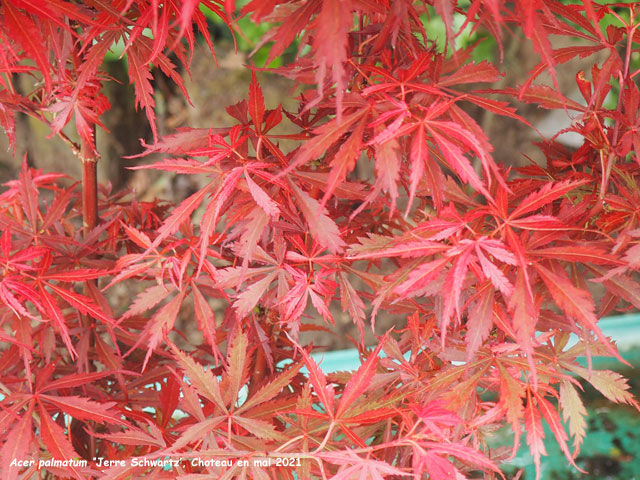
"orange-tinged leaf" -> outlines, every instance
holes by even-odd
[[[138,294],[129,307],[127,311],[123,314],[122,318],[128,318],[142,313],[156,306],[169,296],[176,288],[171,284],[162,284],[160,285],[153,285]]]
[[[559,390],[559,400],[562,411],[563,421],[568,422],[569,432],[573,439],[573,443],[574,449],[578,452],[586,434],[586,429],[587,425],[586,420],[587,412],[581,399],[573,384],[568,379],[561,379]]]
[[[381,191],[389,194],[391,201],[391,214],[393,214],[399,194],[398,189],[398,182],[400,175],[400,171],[401,161],[398,140],[392,139],[383,144],[374,146],[375,152],[375,166],[376,176],[374,188],[367,200],[376,198]]]
[[[211,307],[195,283],[192,283],[191,288],[193,296],[195,317],[199,328],[202,332],[204,337],[211,347],[217,348],[216,335],[216,322],[214,313]]]
[[[338,281],[340,288],[340,295],[341,307],[344,312],[348,311],[352,319],[361,331],[366,317],[365,310],[365,305],[363,301],[348,279],[344,272],[338,272]]]
[[[483,61],[478,63],[469,63],[462,65],[450,75],[439,80],[438,85],[443,87],[447,86],[470,83],[485,82],[494,82],[505,75],[500,73],[494,65],[486,61]]]
[[[255,436],[260,439],[277,441],[280,442],[286,442],[288,438],[287,436],[277,430],[272,424],[265,421],[253,418],[246,418],[235,415],[231,417],[234,423],[239,425]]]
[[[174,353],[182,370],[192,385],[196,388],[198,393],[212,402],[223,412],[227,412],[227,408],[220,391],[219,380],[214,376],[210,370],[206,370],[194,360],[176,348],[172,348]]]
[[[625,403],[634,407],[640,411],[640,406],[631,392],[627,379],[618,373],[610,370],[590,370],[574,364],[570,369],[588,382],[608,399],[616,403]]]
[[[230,346],[227,356],[227,377],[225,377],[225,385],[229,385],[229,390],[223,391],[223,398],[230,399],[230,402],[235,403],[241,388],[246,383],[247,371],[248,350],[249,346],[248,341],[248,337],[244,331],[239,331],[235,336]]]
[[[271,400],[289,384],[293,378],[299,371],[302,366],[302,363],[298,363],[288,369],[273,380],[261,388],[254,394],[249,397],[236,411],[236,414],[250,410],[254,407]]]
[[[278,275],[278,270],[272,270],[262,279],[254,282],[241,293],[237,295],[234,305],[238,318],[244,318],[259,302],[265,292],[270,286],[273,281]]]
[[[521,431],[521,423],[524,413],[523,400],[525,396],[525,391],[519,380],[513,377],[507,369],[501,362],[497,362],[498,369],[500,377],[500,399],[498,404],[506,413],[506,417],[515,436],[513,444],[512,456],[515,456],[518,447],[520,443]]]
[[[193,442],[202,442],[202,440],[208,436],[214,437],[215,433],[214,429],[219,425],[222,424],[226,426],[226,422],[227,418],[224,416],[213,416],[215,417],[209,418],[190,426],[183,431],[180,436],[170,448],[171,451],[179,450]]]
[[[560,420],[558,413],[553,405],[538,392],[534,392],[534,396],[539,410],[546,421],[551,431],[554,435],[562,451],[570,464],[575,468],[584,473],[575,463],[573,460],[574,455],[570,452],[566,442],[568,439],[565,429]]]
[[[525,287],[525,279],[523,270],[521,268],[517,274],[514,292],[509,300],[509,309],[512,314],[512,324],[519,347],[526,355],[529,366],[533,384],[537,386],[537,370],[534,358],[534,347],[536,326],[539,314],[539,311]]]

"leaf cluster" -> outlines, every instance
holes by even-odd
[[[620,354],[599,327],[599,317],[640,307],[639,94],[631,59],[637,52],[637,5],[566,4],[555,1],[483,1],[253,0],[236,13],[232,2],[45,2],[18,0],[2,3],[0,120],[13,140],[14,113],[23,111],[48,121],[58,135],[74,114],[79,135],[93,146],[92,129],[108,106],[100,93],[102,57],[116,40],[124,40],[137,102],[155,125],[151,64],[183,87],[170,54],[187,66],[194,42],[193,24],[208,37],[200,3],[233,24],[237,15],[273,25],[263,40],[270,48],[268,64],[297,39],[302,47],[294,63],[273,70],[301,84],[298,111],[267,107],[254,69],[247,99],[228,108],[232,125],[182,130],[148,144],[145,154],[160,153],[165,159],[143,167],[203,178],[202,187],[176,206],[142,201],[103,189],[99,201],[100,224],[83,236],[78,187],[59,174],[46,174],[26,166],[0,197],[0,321],[2,325],[0,425],[0,467],[4,479],[34,476],[37,467],[11,467],[13,458],[88,459],[88,466],[39,473],[51,477],[137,478],[162,474],[153,461],[179,457],[173,473],[184,478],[293,478],[293,464],[298,478],[465,478],[476,470],[499,476],[498,464],[516,452],[523,432],[538,469],[545,454],[543,419],[572,464],[586,433],[579,378],[590,383],[608,399],[638,407],[624,378],[612,371],[591,369],[591,356]],[[474,107],[530,125],[513,106],[518,101],[577,114],[570,128],[584,139],[581,147],[572,152],[552,138],[538,143],[547,163],[514,169],[493,158],[491,142],[468,107]],[[523,86],[500,87],[500,65],[472,60],[475,44],[461,50],[453,40],[468,24],[501,40],[506,29],[522,31],[541,58]],[[323,373],[301,336],[318,317],[331,329],[341,309],[360,331],[361,366],[354,372]],[[557,89],[556,70],[569,60],[605,51],[607,59],[575,77],[584,102],[570,100]],[[381,312],[401,322],[368,350],[363,339]],[[203,338],[200,343],[181,338],[176,320],[190,308]],[[488,449],[491,432],[506,424],[515,432],[514,448]],[[435,15],[445,26],[444,51],[429,39],[423,19]],[[10,74],[29,73],[40,82],[30,97],[16,93]],[[119,288],[132,297],[122,312],[108,302]],[[579,39],[579,44],[555,49],[550,35]],[[196,460],[229,458],[248,462],[200,465]],[[100,458],[150,461],[110,466],[96,460]],[[604,102],[613,86],[619,93],[613,109]],[[551,86],[539,81],[544,71],[551,72]],[[454,25],[454,15],[464,15],[464,27]],[[588,369],[576,359],[587,356]]]

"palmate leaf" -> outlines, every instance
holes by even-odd
[[[329,0],[246,1],[241,15],[271,26],[261,45],[272,41],[271,60],[298,38],[298,58],[277,70],[303,87],[297,105],[267,111],[263,92],[253,73],[247,99],[229,108],[230,127],[184,130],[146,148],[151,151],[183,157],[155,163],[150,167],[182,175],[206,176],[209,184],[175,207],[161,208],[102,190],[99,206],[103,225],[82,238],[78,190],[27,168],[0,194],[2,339],[10,345],[0,351],[0,365],[5,377],[0,421],[2,465],[9,455],[88,455],[87,444],[115,456],[224,455],[232,450],[249,457],[260,451],[304,452],[299,478],[462,477],[475,469],[490,476],[496,469],[468,443],[507,422],[519,441],[523,424],[536,462],[543,455],[542,420],[548,425],[569,458],[568,438],[551,397],[557,397],[576,449],[584,437],[584,409],[570,371],[590,381],[609,399],[638,406],[620,375],[572,367],[580,348],[563,350],[561,331],[576,333],[593,354],[614,353],[596,324],[598,315],[639,303],[637,242],[638,210],[637,162],[628,161],[638,143],[638,95],[632,63],[635,29],[629,7],[547,0],[428,1],[433,19],[443,24],[448,39],[444,51],[424,26],[424,5],[413,1]],[[186,95],[181,75],[172,59],[189,64],[195,39],[192,23],[206,33],[202,5],[236,28],[233,0],[211,2],[142,0],[135,2],[14,0],[2,3],[0,22],[0,123],[13,130],[16,112],[47,118],[57,132],[76,110],[76,131],[87,144],[100,112],[99,86],[112,80],[98,71],[109,48],[123,38],[137,103],[154,123],[155,67]],[[511,172],[492,161],[490,140],[475,119],[485,111],[524,121],[509,103],[495,98],[498,91],[547,108],[585,113],[570,126],[585,142],[573,153],[552,141],[539,144],[546,161]],[[356,371],[324,375],[310,353],[285,336],[314,329],[304,312],[331,322],[336,294],[364,337],[366,312],[383,308],[400,322],[381,359],[377,348]],[[503,27],[530,38],[542,59],[519,88],[503,88],[499,71],[510,66],[473,61],[476,43],[459,50],[454,39],[461,31],[486,28],[498,41]],[[534,81],[546,69],[605,49],[610,58],[575,79],[588,107],[568,99],[565,92]],[[192,294],[195,321],[209,343],[182,353],[171,343],[174,320]],[[145,281],[117,324],[97,288],[118,283]],[[190,469],[191,476],[291,476],[291,470]],[[549,35],[577,38],[590,45],[552,49]],[[139,476],[150,472],[128,467],[101,473],[106,479]],[[592,299],[584,284],[594,277],[608,290],[602,298]],[[34,81],[25,100],[11,84],[17,75]],[[604,96],[616,84],[618,107],[603,108]],[[145,374],[134,380],[128,370],[140,370],[138,350],[143,344]],[[360,159],[374,161],[375,174],[354,169]],[[603,30],[598,23],[611,14],[624,20]],[[87,438],[91,420],[110,431]],[[479,107],[473,118],[459,107],[462,100]],[[230,305],[220,319],[214,315],[213,302]],[[497,400],[478,397],[486,387],[499,393]],[[281,366],[299,354],[303,358],[282,372]],[[287,116],[286,132],[273,129]],[[180,372],[171,370],[171,348]],[[136,344],[126,356],[118,346]],[[67,430],[66,416],[77,417]],[[303,363],[310,375],[298,374]],[[442,408],[440,397],[455,411]]]

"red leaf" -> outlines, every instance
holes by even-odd
[[[153,435],[152,435],[136,427],[128,426],[126,431],[107,434],[106,435],[94,433],[93,435],[98,438],[103,438],[111,442],[114,442],[123,445],[132,445],[136,446],[143,445],[163,448],[167,446],[162,436],[162,432],[158,429],[153,427],[153,423],[149,422],[149,426]]]
[[[69,461],[69,465],[64,469],[80,480],[86,478],[76,468],[72,460],[80,458],[80,455],[76,452],[66,436],[64,430],[51,419],[46,409],[40,407],[40,426],[41,438],[47,449],[51,453],[52,457],[58,460],[65,460]]]
[[[49,391],[62,390],[89,384],[108,376],[114,375],[117,372],[109,371],[102,372],[98,372],[85,374],[71,374],[55,380],[46,382],[39,390],[39,393],[44,393]]]
[[[191,287],[194,301],[194,310],[197,323],[200,330],[210,346],[217,350],[216,331],[216,324],[214,312],[205,298],[195,284],[192,283]]]
[[[132,349],[136,348],[142,342],[147,340],[147,351],[142,366],[143,372],[154,350],[158,345],[162,339],[167,338],[168,333],[172,330],[176,319],[185,296],[187,290],[182,290],[167,303],[160,308],[153,316],[144,329],[138,341]]]
[[[493,326],[494,290],[490,286],[484,288],[479,296],[473,304],[469,311],[467,323],[467,332],[465,336],[466,350],[466,362],[470,363],[478,349],[488,337]]]
[[[429,128],[429,132],[443,154],[445,159],[449,165],[459,176],[462,181],[470,184],[475,189],[480,192],[488,198],[491,198],[491,196],[481,180],[478,176],[470,162],[463,154],[462,150],[444,136]],[[446,126],[447,134],[451,134],[452,132],[456,132],[456,136],[459,135],[458,131],[459,127],[453,123]],[[452,122],[439,122],[439,128],[443,124]],[[479,150],[476,151],[481,154]]]
[[[227,402],[232,404],[237,401],[240,390],[247,380],[248,372],[248,347],[249,349],[247,334],[243,331],[239,331],[234,337],[228,350],[227,359],[227,366],[226,370],[227,376],[224,377],[224,382],[223,399],[228,400]]]
[[[501,78],[505,74],[501,74],[494,65],[485,61],[478,63],[468,63],[461,66],[450,75],[443,77],[438,81],[438,85],[443,87],[461,84],[483,82],[494,82]]]
[[[334,413],[334,396],[333,387],[327,385],[326,378],[323,372],[319,368],[313,358],[309,356],[305,349],[300,348],[300,352],[303,358],[306,367],[309,373],[309,379],[317,396],[325,410],[327,416],[333,420],[335,418]]]
[[[158,231],[158,235],[151,246],[148,249],[149,251],[156,247],[167,237],[178,231],[179,227],[186,221],[197,207],[201,204],[205,197],[210,191],[210,187],[204,187],[184,200],[173,210],[171,214],[163,223]]]
[[[29,446],[32,440],[32,410],[30,407],[28,411],[23,413],[22,417],[12,429],[6,433],[6,440],[0,452],[0,463],[5,480],[17,480],[21,468],[10,464],[15,460],[22,460],[26,459]]]
[[[99,403],[90,399],[77,396],[54,396],[41,394],[39,398],[43,401],[55,406],[72,417],[81,420],[91,420],[102,424],[106,423],[115,424],[127,424],[122,419],[120,414],[116,411],[112,411],[112,407],[116,405],[116,402]]]
[[[322,247],[327,249],[332,253],[338,253],[342,251],[347,244],[341,239],[338,227],[331,217],[327,213],[326,209],[322,209],[320,203],[298,187],[291,179],[289,183],[296,198],[298,206],[302,212],[309,226],[310,231],[313,237]]]
[[[127,50],[128,60],[128,72],[130,81],[134,86],[136,101],[136,108],[140,106],[144,108],[147,118],[151,127],[154,141],[158,138],[157,132],[155,114],[154,110],[155,106],[155,102],[153,98],[153,88],[151,84],[152,76],[149,70],[148,61],[140,51],[137,43],[135,43]]]
[[[174,347],[173,351],[185,375],[193,386],[197,389],[198,394],[206,398],[214,404],[223,412],[227,413],[227,407],[222,398],[218,379],[210,370],[206,370],[194,360]]]
[[[520,217],[528,213],[538,210],[542,207],[567,194],[577,188],[589,182],[587,180],[575,181],[568,180],[563,182],[553,183],[546,183],[540,190],[528,195],[525,199],[518,203],[518,206],[509,214],[509,219]]]
[[[417,129],[412,139],[410,153],[411,171],[409,193],[409,198],[405,212],[405,216],[407,216],[413,203],[419,182],[424,178],[425,165],[429,161],[428,150],[426,142],[424,128],[420,125]],[[427,180],[433,192],[440,191],[433,182],[431,177]],[[433,172],[430,168],[429,173]]]
[[[338,186],[354,168],[357,160],[360,156],[362,147],[362,137],[364,129],[364,122],[359,122],[347,140],[345,140],[331,161],[331,168],[327,182],[327,187],[321,201],[321,210],[325,205]]]
[[[245,179],[251,195],[255,201],[264,211],[269,217],[278,217],[280,211],[277,203],[270,198],[265,191],[260,188],[251,178],[245,168]]]
[[[333,119],[317,128],[313,131],[314,136],[303,144],[294,157],[289,166],[281,175],[283,175],[292,171],[299,166],[305,164],[311,160],[320,158],[325,151],[334,144],[351,128],[353,124],[360,121],[364,122],[364,117],[368,112],[368,108],[361,108],[338,122],[337,119]]]
[[[538,392],[534,392],[537,405],[548,425],[555,437],[562,451],[570,464],[578,470],[584,473],[575,463],[566,443],[568,438],[555,407]]]
[[[43,75],[47,91],[51,91],[52,83],[50,72],[51,66],[47,58],[47,51],[44,47],[44,43],[41,34],[41,29],[36,26],[29,16],[25,16],[18,10],[14,8],[11,2],[3,2],[4,16],[4,21],[14,41],[18,42],[21,46],[37,64],[40,72]]]
[[[407,280],[395,288],[393,292],[403,297],[407,297],[423,288],[436,277],[450,260],[449,258],[444,257],[421,265],[410,272]]]
[[[332,80],[336,85],[336,100],[337,122],[341,124],[342,106],[342,101],[344,94],[346,79],[345,64],[347,60],[348,34],[353,24],[353,17],[350,3],[340,0],[322,0],[322,6],[319,14],[315,21],[313,49],[314,53],[314,63],[317,69],[316,74],[316,82],[318,86],[318,101],[322,99],[327,70],[332,69]]]
[[[249,113],[257,132],[261,132],[265,109],[264,99],[261,88],[258,82],[254,71],[252,69],[252,77],[249,89]]]
[[[101,308],[94,303],[90,298],[59,287],[59,286],[47,283],[47,285],[70,305],[78,310],[82,313],[88,315],[105,323],[113,325],[115,321],[103,312]]]
[[[544,444],[544,440],[545,436],[541,421],[540,413],[534,404],[532,397],[531,392],[527,390],[527,403],[525,409],[525,427],[527,434],[527,445],[529,445],[531,453],[534,459],[534,463],[536,468],[536,480],[539,480],[540,476],[540,457],[547,454]]]
[[[553,299],[566,314],[574,318],[584,325],[587,329],[593,331],[601,342],[613,356],[624,362],[616,348],[605,336],[597,324],[598,320],[594,312],[595,308],[592,297],[588,291],[576,287],[572,284],[564,270],[556,268],[552,271],[544,267],[540,264],[536,262],[535,267],[537,271],[546,285]]]
[[[378,355],[385,341],[385,337],[381,337],[378,341],[376,348],[370,353],[366,361],[362,363],[356,372],[354,372],[349,381],[348,381],[337,405],[335,415],[338,420],[343,416],[352,403],[356,401],[360,396],[370,385],[379,359]]]

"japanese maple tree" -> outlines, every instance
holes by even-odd
[[[26,114],[44,121],[83,163],[83,182],[24,166],[0,196],[0,341],[0,469],[3,478],[356,478],[470,478],[500,476],[499,465],[526,442],[539,472],[546,423],[572,465],[587,432],[580,380],[588,382],[610,400],[639,407],[621,374],[592,368],[592,356],[620,356],[614,343],[601,332],[598,319],[613,312],[640,308],[640,122],[638,2],[600,5],[589,0],[575,4],[553,0],[431,0],[308,0],[198,1],[6,0],[0,4],[0,124],[15,145],[15,114]],[[159,139],[156,129],[153,75],[165,75],[187,95],[176,61],[187,71],[199,33],[214,54],[205,15],[208,8],[235,32],[240,17],[272,25],[263,41],[270,49],[267,65],[298,40],[298,54],[294,62],[271,70],[299,83],[297,112],[266,104],[253,66],[247,99],[227,109],[234,122],[209,128],[185,128]],[[95,130],[109,104],[100,87],[113,79],[100,71],[105,54],[118,42],[123,46],[137,106],[145,111],[153,133],[144,153],[160,153],[164,159],[141,167],[200,177],[202,187],[177,205],[141,201],[97,184]],[[572,152],[552,138],[537,143],[547,161],[516,169],[493,158],[491,142],[471,111],[488,111],[535,129],[516,110],[517,101],[571,113],[575,118],[568,130],[581,135],[582,145]],[[356,371],[324,374],[299,333],[316,328],[314,316],[331,328],[339,310],[347,313],[359,332],[361,365]],[[494,37],[498,50],[515,31],[531,42],[540,60],[523,85],[502,85],[501,62],[476,61],[474,53],[483,38]],[[600,59],[574,77],[583,102],[571,100],[559,89],[556,70],[575,57]],[[204,341],[190,344],[174,324],[190,308]],[[515,434],[511,447],[488,448],[491,433],[505,425]],[[377,315],[397,317],[399,326],[385,333],[376,328]],[[125,308],[109,294],[119,287],[131,295]],[[444,39],[429,30],[434,20],[444,25]],[[368,329],[378,336],[372,349],[363,344]],[[556,47],[552,36],[575,40],[568,46]],[[29,91],[17,87],[18,76],[31,82]],[[358,173],[357,164],[374,172],[370,178]],[[214,308],[213,299],[226,305],[223,313]]]

